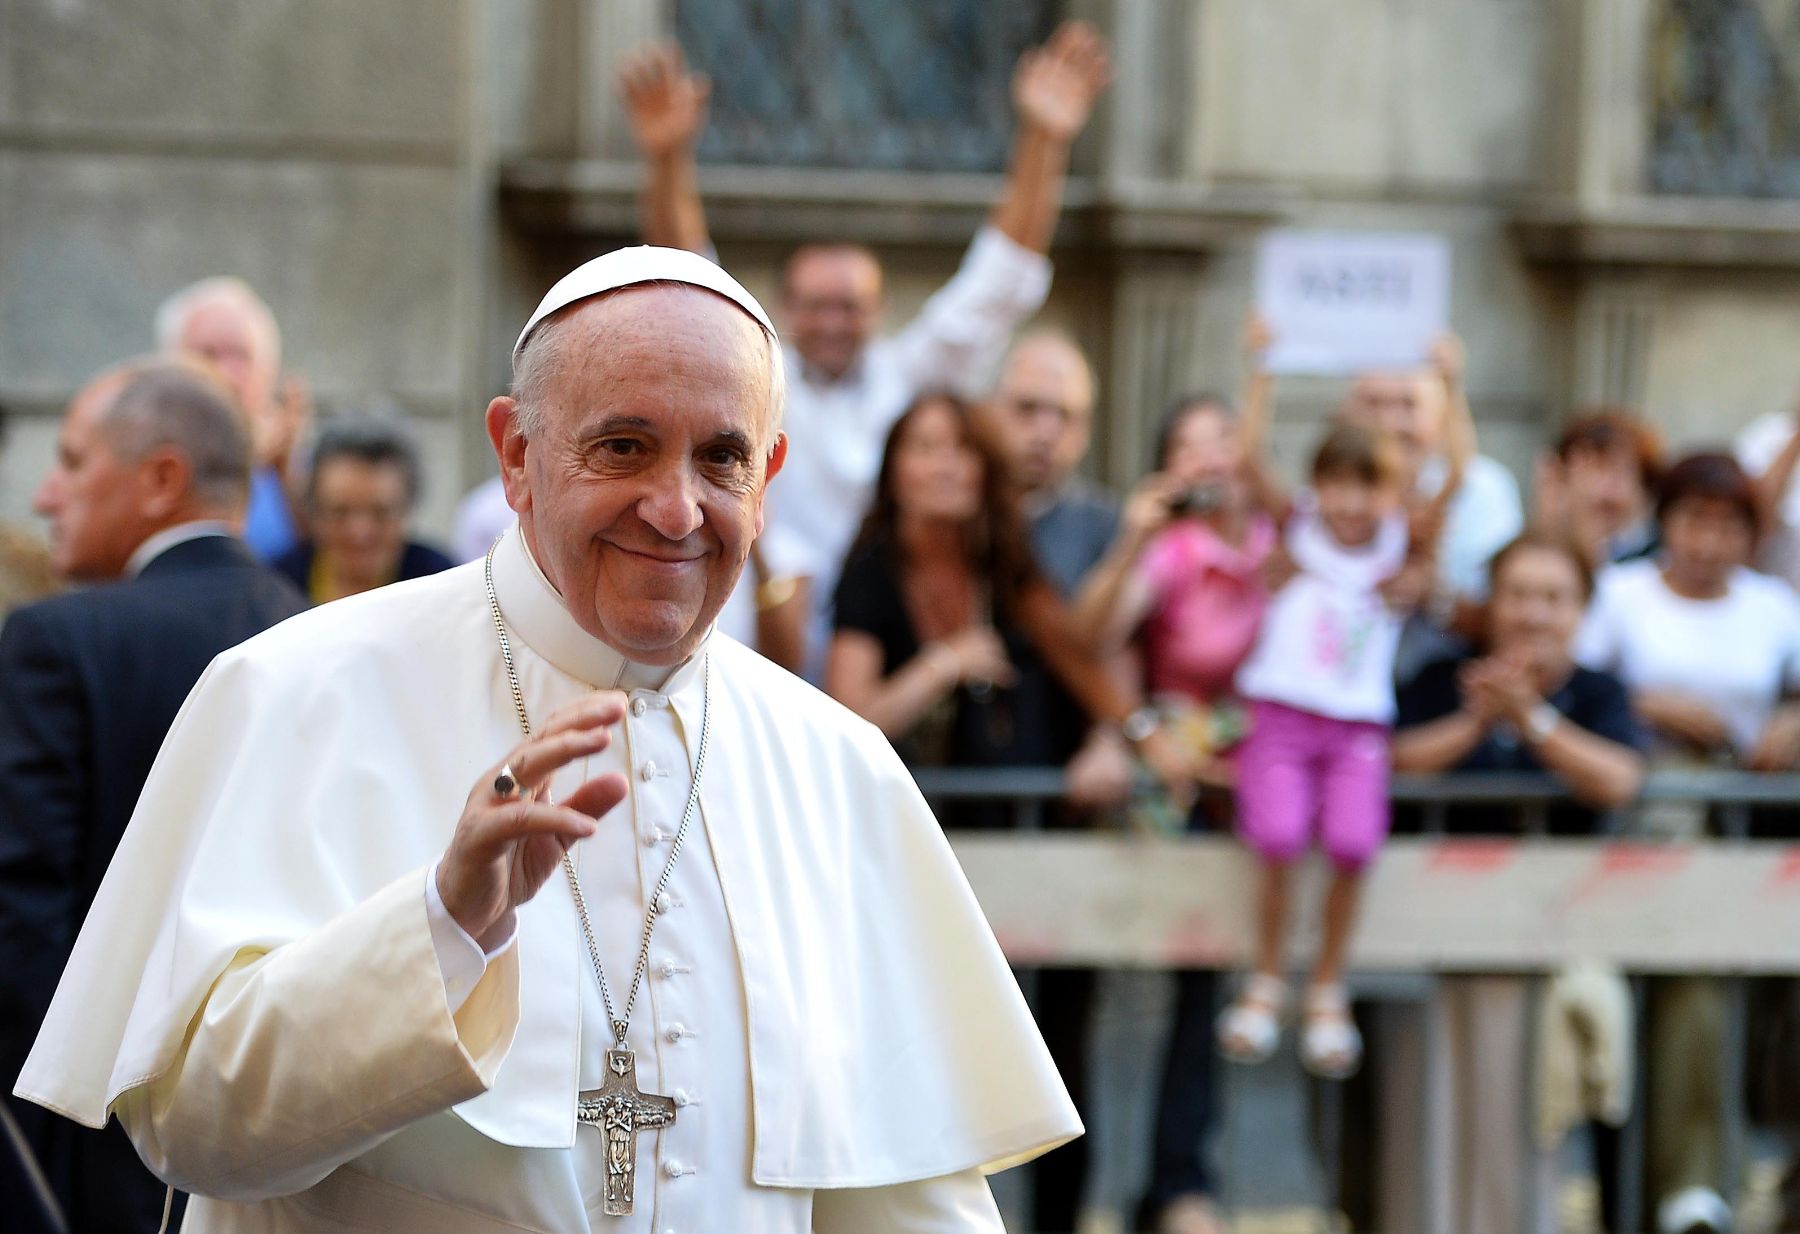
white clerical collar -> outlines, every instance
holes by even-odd
[[[493,571],[495,589],[504,619],[517,637],[560,671],[595,688],[675,693],[692,680],[697,680],[702,657],[698,652],[678,666],[651,666],[632,661],[582,628],[569,613],[558,592],[543,573],[525,541],[521,527],[516,524],[502,536],[494,552]]]
[[[131,555],[126,565],[123,577],[134,578],[154,559],[177,545],[191,540],[209,536],[228,536],[232,534],[229,525],[221,520],[195,520],[168,527],[147,537]]]

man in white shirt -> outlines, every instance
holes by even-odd
[[[690,253],[642,247],[596,258],[551,289],[514,348],[514,393],[489,404],[486,423],[518,522],[482,561],[317,608],[215,661],[168,737],[16,1091],[91,1126],[116,1113],[154,1171],[195,1194],[184,1229],[194,1231],[759,1231],[770,1234],[1001,1230],[983,1175],[1079,1135],[1079,1123],[937,823],[879,731],[713,628],[759,530],[764,487],[784,464],[782,352],[762,307],[721,269]]]
[[[883,318],[882,270],[873,253],[856,244],[805,244],[785,264],[782,292],[790,378],[787,473],[769,502],[768,549],[799,582],[800,612],[809,613],[803,654],[808,677],[818,680],[829,635],[829,602],[846,552],[865,514],[888,430],[917,393],[937,387],[976,395],[1017,327],[1044,303],[1052,275],[1047,253],[1058,215],[1071,144],[1085,125],[1110,73],[1104,41],[1085,23],[1066,23],[1042,46],[1022,56],[1012,87],[1019,122],[1005,184],[989,222],[978,234],[956,275],[927,302],[916,318],[892,336],[878,337]],[[640,214],[646,242],[708,253],[711,245],[698,192],[693,150],[704,122],[707,82],[686,72],[677,50],[661,47],[637,54],[622,67],[621,87],[648,170]],[[784,575],[760,581],[783,584],[758,595],[762,603],[788,600],[793,593]]]

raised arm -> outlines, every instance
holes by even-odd
[[[688,72],[679,46],[672,43],[648,46],[630,54],[619,64],[618,89],[630,117],[633,136],[645,164],[645,179],[639,202],[640,226],[644,243],[710,255],[712,248],[697,183],[695,147],[705,123],[710,84],[706,76]]]
[[[1756,479],[1758,498],[1764,513],[1765,526],[1779,525],[1782,502],[1800,468],[1800,408],[1796,408],[1794,431],[1771,463]]]
[[[995,228],[1019,245],[1039,253],[1047,253],[1060,211],[1071,145],[1088,122],[1098,97],[1111,78],[1106,41],[1086,22],[1064,22],[1043,47],[1026,50],[1016,67],[1011,91],[1018,121],[1005,187],[990,221]]]
[[[1170,501],[1178,491],[1178,484],[1164,473],[1155,473],[1141,481],[1125,505],[1118,532],[1102,559],[1087,573],[1071,602],[1070,619],[1080,641],[1108,655],[1122,648],[1150,612],[1154,597],[1138,566],[1152,538],[1171,520]]]
[[[1259,313],[1253,312],[1247,320],[1243,336],[1244,385],[1241,396],[1240,429],[1246,479],[1254,503],[1279,523],[1285,522],[1291,510],[1291,498],[1274,467],[1268,451],[1267,438],[1273,415],[1273,377],[1266,366],[1265,357],[1272,338],[1268,325]]]
[[[1025,53],[1015,77],[1013,94],[1020,121],[1005,185],[987,225],[979,232],[954,277],[929,299],[917,316],[888,341],[894,361],[914,390],[945,387],[973,394],[975,381],[997,361],[1012,335],[1045,302],[1053,273],[1046,255],[1060,207],[1069,146],[1086,121],[1108,74],[1105,44],[1089,26],[1071,22],[1061,27],[1044,47]]]
[[[1465,352],[1462,342],[1453,334],[1445,334],[1433,344],[1432,365],[1443,386],[1444,410],[1443,440],[1447,469],[1444,484],[1429,502],[1425,513],[1431,527],[1440,528],[1450,505],[1459,490],[1470,463],[1477,451],[1476,431],[1464,384]]]

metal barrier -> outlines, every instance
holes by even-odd
[[[1640,1200],[1646,1143],[1642,1096],[1647,1078],[1643,985],[1647,973],[1717,974],[1728,982],[1730,1008],[1723,1046],[1727,1179],[1740,1180],[1749,1145],[1744,1094],[1748,974],[1800,974],[1800,843],[1751,840],[1756,809],[1800,807],[1800,775],[1683,770],[1648,774],[1639,802],[1705,805],[1718,834],[1703,841],[1671,844],[1637,833],[1634,809],[1603,816],[1596,839],[1545,838],[1551,808],[1570,800],[1556,780],[1538,775],[1396,776],[1391,799],[1420,810],[1424,834],[1393,840],[1371,873],[1371,911],[1352,954],[1358,993],[1376,1002],[1406,991],[1407,982],[1369,981],[1370,969],[1414,974],[1413,1001],[1429,1002],[1439,974],[1488,971],[1548,973],[1575,959],[1610,959],[1633,976],[1639,1012],[1638,1080],[1619,1165],[1620,1225],[1627,1230],[1645,1228]],[[1063,798],[1062,772],[1054,768],[920,769],[916,782],[934,806],[971,802],[1004,803],[1014,824],[1008,832],[952,831],[952,841],[1009,956],[1022,965],[1087,964],[1151,968],[1232,967],[1241,958],[1250,919],[1248,859],[1223,837],[1153,837],[1107,829],[1075,831],[1045,826]],[[1520,819],[1516,840],[1487,841],[1443,835],[1457,806],[1506,807]],[[1341,1112],[1336,1085],[1318,1089],[1325,1123],[1320,1154],[1335,1197],[1334,1145]],[[1424,908],[1395,917],[1376,901],[1410,897]],[[1489,881],[1491,896],[1465,894],[1471,875],[1495,881],[1503,867],[1510,882]],[[1475,922],[1469,947],[1453,946],[1458,919]],[[1442,1153],[1422,1125],[1422,1157]],[[1420,1213],[1439,1211],[1431,1194],[1419,1195]],[[1666,919],[1692,920],[1692,930],[1666,927]],[[1421,1187],[1430,1188],[1434,1170],[1421,1168]],[[1535,887],[1548,908],[1520,894]],[[1789,835],[1800,842],[1800,811]],[[1418,890],[1447,884],[1435,898]],[[1384,879],[1393,896],[1373,895]]]

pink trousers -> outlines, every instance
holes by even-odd
[[[1244,842],[1266,860],[1279,863],[1293,862],[1305,851],[1316,830],[1320,846],[1339,870],[1358,871],[1373,858],[1388,833],[1390,817],[1388,795],[1389,756],[1387,727],[1377,723],[1339,720],[1267,701],[1253,700],[1250,732],[1237,750],[1237,827]]]

